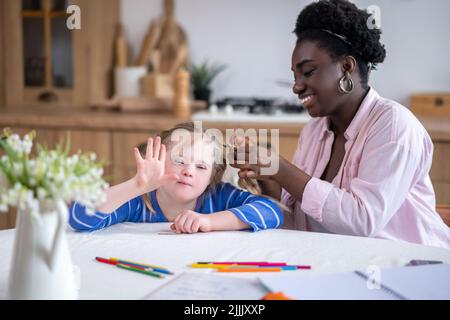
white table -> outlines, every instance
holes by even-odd
[[[237,260],[244,261],[282,261],[291,264],[310,264],[313,270],[288,271],[303,273],[329,273],[359,269],[363,270],[372,265],[383,267],[402,266],[412,259],[440,260],[450,264],[450,250],[386,240],[306,232],[287,230],[268,230],[255,233],[245,232],[221,232],[175,235],[162,235],[157,232],[169,231],[169,223],[145,224],[123,223],[104,230],[91,233],[79,233],[68,231],[68,239],[74,264],[80,268],[81,274],[80,299],[140,299],[172,278],[159,279],[120,269],[110,265],[99,263],[94,260],[94,256],[109,257],[116,257],[164,266],[178,274],[184,271],[194,271],[187,265],[197,261]],[[14,230],[0,231],[0,299],[7,298],[7,285],[13,246]],[[256,277],[261,274],[253,274],[242,275],[234,274],[226,276]],[[196,269],[195,272],[213,272],[210,270]]]

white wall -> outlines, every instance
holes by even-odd
[[[303,7],[312,1],[298,0],[177,0],[176,5],[176,16],[179,23],[188,33],[192,61],[199,62],[205,58],[222,63],[226,63],[229,67],[213,82],[214,98],[226,96],[251,96],[284,97],[295,100],[290,88],[283,87],[276,84],[275,80],[286,80],[291,81],[290,58],[295,39],[292,33],[297,16]],[[372,75],[371,84],[380,94],[408,105],[408,97],[412,92],[423,91],[450,91],[450,0],[356,0],[355,3],[361,8],[366,8],[371,5],[379,5],[381,13],[382,40],[387,50],[387,58]],[[162,14],[162,0],[122,0],[122,20],[135,57],[136,56],[149,23],[154,18]]]

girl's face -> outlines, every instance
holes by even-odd
[[[165,173],[174,173],[179,176],[179,180],[172,180],[163,186],[161,186],[174,200],[181,203],[191,201],[197,198],[203,193],[210,183],[214,162],[214,148],[212,143],[200,141],[192,143],[188,141],[184,143],[174,143],[174,146],[169,145],[167,149],[167,155],[165,165]]]

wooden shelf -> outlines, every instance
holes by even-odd
[[[26,10],[22,11],[22,17],[35,18],[43,18],[47,15],[47,12],[42,10]],[[51,18],[62,18],[70,16],[66,11],[50,11],[48,14]]]
[[[66,9],[61,6],[62,2],[50,0],[40,0],[40,7],[31,6],[30,2],[23,6],[24,2],[20,0],[0,0],[0,19],[7,28],[0,28],[0,43],[7,44],[0,53],[0,104],[9,108],[36,106],[67,107],[80,107],[89,105],[93,101],[101,101],[111,96],[112,91],[113,51],[115,27],[120,20],[120,0],[108,0],[108,6],[104,5],[105,0],[73,0],[64,2],[79,6],[83,12],[90,12],[82,20],[82,24],[90,27],[75,31],[67,30],[65,20],[72,15],[66,13]],[[42,100],[40,94],[45,90],[57,94],[57,100],[52,99]]]
[[[26,11],[22,11],[22,17],[33,18],[43,18],[45,16],[45,12],[40,10],[39,11],[35,10],[24,10]]]
[[[65,18],[70,16],[71,15],[64,11],[51,11],[50,13],[50,17],[53,18]]]

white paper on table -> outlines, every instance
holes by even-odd
[[[286,295],[295,299],[308,300],[322,299],[327,300],[389,300],[402,298],[407,299],[450,299],[450,265],[446,264],[429,265],[384,269],[380,269],[379,280],[381,286],[376,287],[369,284],[369,278],[361,272],[351,272],[321,275],[300,275],[290,274],[260,276],[259,279],[268,290],[275,292],[281,291]]]
[[[382,269],[381,276],[381,282],[392,289],[403,294],[407,299],[418,300],[446,300],[450,299],[450,264],[433,264],[431,265],[413,266],[400,268]]]
[[[180,275],[143,298],[146,300],[259,300],[268,292],[257,279],[239,278],[234,278],[220,275],[190,272],[185,272]]]
[[[346,273],[342,273],[322,275],[301,275],[289,274],[276,276],[268,275],[259,277],[260,281],[272,292],[282,292],[287,296],[294,299],[303,300],[382,300],[388,300],[396,298],[381,290],[372,290],[368,289],[365,279],[353,272]]]

